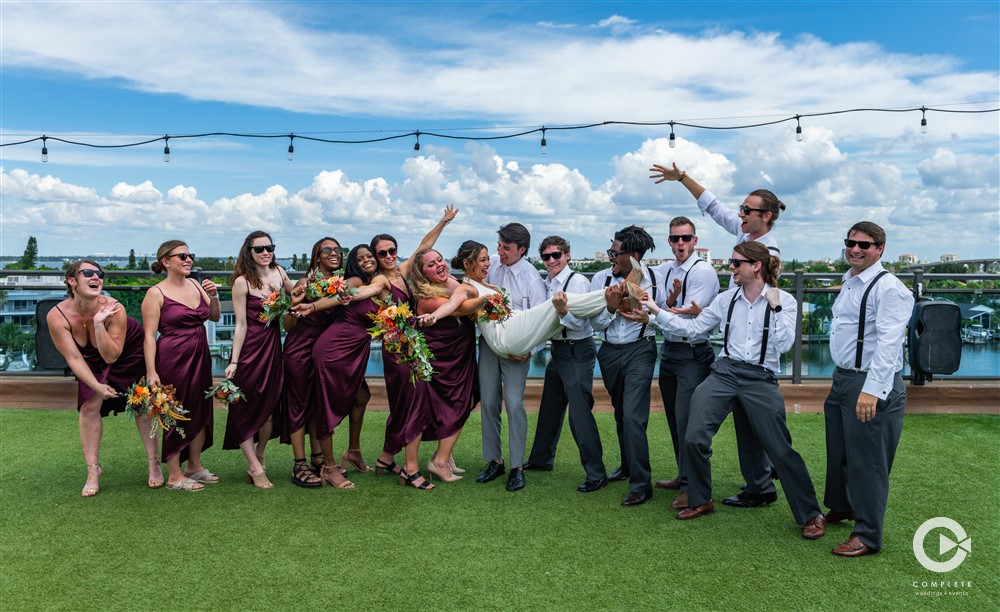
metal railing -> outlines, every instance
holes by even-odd
[[[798,308],[792,356],[791,381],[798,384],[809,376],[803,376],[803,339],[802,328],[805,315],[803,307],[809,294],[838,294],[843,274],[839,272],[819,273],[809,273],[798,270],[781,274],[781,285],[791,285],[783,288],[796,298]],[[1000,281],[1000,275],[984,273],[968,274],[927,273],[919,269],[894,274],[913,291],[915,299],[928,296],[1000,295],[1000,288],[926,288],[926,284],[935,281]],[[105,290],[109,292],[145,292],[150,285],[112,285],[115,278],[131,277],[150,278],[159,276],[147,270],[107,270]],[[0,282],[0,291],[7,291],[6,300],[12,299],[11,293],[22,290],[38,290],[59,291],[60,287],[51,285],[19,283],[14,285],[7,285]],[[0,279],[17,276],[62,277],[64,272],[58,270],[34,270],[30,271],[0,270]],[[229,277],[232,271],[212,271],[200,270],[201,278]],[[723,291],[728,285],[730,276],[729,272],[718,272]],[[805,285],[811,280],[822,282],[827,280],[831,286],[809,287]],[[303,276],[304,272],[289,271],[289,278],[296,279]],[[232,288],[221,284],[218,290],[228,293]],[[594,272],[582,273],[591,279]],[[538,271],[544,278],[546,272]]]

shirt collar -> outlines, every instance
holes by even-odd
[[[861,273],[856,275],[852,274],[852,270],[849,269],[842,278],[845,283],[852,278],[858,278],[865,285],[885,268],[881,265],[881,260],[878,260]]]

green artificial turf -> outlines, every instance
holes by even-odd
[[[574,491],[584,477],[568,427],[564,429],[554,473],[528,472],[525,490],[507,494],[503,478],[483,486],[473,481],[481,465],[479,415],[474,413],[455,452],[458,464],[469,470],[463,481],[425,492],[399,487],[394,479],[352,472],[356,490],[304,490],[290,484],[291,448],[272,442],[266,453],[274,490],[257,490],[245,484],[245,462],[238,451],[220,451],[225,412],[216,413],[216,447],[204,453],[204,463],[223,481],[195,494],[146,489],[146,460],[133,425],[123,416],[105,419],[100,495],[88,500],[79,496],[86,474],[79,448],[75,411],[0,410],[0,500],[2,504],[0,605],[3,609],[144,610],[214,609],[338,610],[863,609],[994,609],[1000,595],[1000,486],[1000,419],[990,416],[908,415],[891,482],[883,552],[856,560],[835,557],[828,551],[850,535],[851,523],[832,524],[821,541],[803,540],[784,499],[756,510],[722,507],[721,498],[735,493],[740,485],[731,420],[716,437],[713,469],[717,513],[694,521],[677,521],[668,507],[674,492],[657,490],[651,503],[622,509],[627,483],[616,483],[589,495]],[[912,552],[913,533],[924,520],[943,515],[961,522],[973,540],[971,556],[953,573],[935,574],[919,566]],[[822,502],[825,458],[822,414],[788,415],[795,448],[803,455]],[[675,469],[663,414],[652,414],[649,432],[654,478],[673,478]],[[367,414],[362,449],[371,464],[380,450],[386,413]],[[598,414],[608,471],[619,465],[612,415]],[[346,427],[334,437],[338,454],[346,445]],[[921,586],[921,582],[952,581],[948,588]],[[426,443],[420,453],[425,463],[433,447]],[[933,532],[926,550],[937,551]]]

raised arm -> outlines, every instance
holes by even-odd
[[[672,163],[672,167],[668,168],[661,165],[655,164],[649,169],[651,173],[650,178],[655,179],[656,184],[667,181],[673,181],[680,182],[697,200],[704,193],[705,189],[692,178],[687,175],[686,171],[682,171],[677,168],[676,163]]]
[[[445,209],[442,217],[438,222],[423,238],[414,253],[433,247],[443,230],[457,215],[460,210],[452,205],[448,205]],[[412,267],[412,257],[399,265],[399,272],[404,278],[408,277]]]
[[[110,301],[95,313],[94,319],[95,344],[103,360],[109,364],[115,363],[120,356],[124,346],[127,318],[123,308],[117,301]]]

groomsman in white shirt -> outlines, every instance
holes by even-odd
[[[659,387],[663,401],[678,471],[676,479],[656,481],[655,486],[670,489],[680,489],[680,493],[670,506],[676,510],[687,508],[687,479],[681,455],[688,418],[691,397],[696,387],[709,375],[711,365],[715,359],[714,351],[709,343],[709,331],[693,335],[674,334],[665,331],[660,360]],[[695,304],[697,308],[707,308],[719,292],[718,275],[710,264],[694,255],[698,240],[694,223],[681,215],[670,221],[668,241],[675,259],[660,266],[657,270],[662,274],[667,292],[666,307],[686,312]],[[695,318],[690,313],[684,318]]]
[[[681,460],[688,474],[688,507],[677,514],[678,519],[689,520],[714,512],[710,461],[712,439],[737,401],[743,406],[755,434],[782,474],[783,489],[796,522],[803,526],[802,536],[809,539],[821,538],[825,533],[826,521],[820,509],[812,482],[803,459],[791,446],[791,438],[784,420],[784,400],[778,389],[779,358],[794,342],[797,305],[793,296],[775,287],[780,270],[780,261],[762,244],[750,240],[736,246],[730,260],[734,286],[720,295],[694,319],[685,319],[661,309],[651,299],[644,302],[661,327],[672,333],[689,335],[708,331],[722,323],[724,350],[712,367],[712,372],[694,392]]]
[[[620,466],[607,476],[610,481],[629,480],[629,493],[621,503],[625,507],[643,504],[653,496],[647,433],[650,404],[651,382],[656,360],[655,330],[647,323],[633,320],[627,309],[609,307],[591,319],[593,327],[604,337],[598,354],[602,378],[614,408],[621,460]],[[633,225],[616,232],[608,253],[612,267],[595,274],[591,282],[592,290],[604,288],[612,302],[625,294],[626,279],[635,279],[637,274],[641,275],[640,289],[651,295],[657,304],[664,305],[665,295],[662,277],[653,268],[640,265],[645,253],[656,248],[653,239],[643,228]],[[639,270],[634,269],[633,259],[639,264]]]
[[[501,404],[505,405],[507,413],[510,467],[506,489],[513,492],[524,488],[525,483],[522,466],[527,438],[527,418],[523,397],[532,353],[521,355],[496,355],[482,338],[479,344],[479,376],[481,400],[483,459],[488,462],[476,480],[480,483],[490,482],[505,472],[501,440]],[[491,257],[487,283],[506,289],[510,294],[512,311],[526,310],[545,301],[545,287],[538,270],[524,257],[530,245],[530,232],[521,223],[511,223],[498,229],[497,255]]]
[[[845,257],[851,268],[845,273],[841,290],[833,305],[830,350],[836,366],[831,390],[824,405],[826,428],[827,467],[824,503],[831,509],[826,515],[829,522],[853,520],[855,524],[851,538],[832,549],[833,555],[855,557],[878,552],[883,545],[883,526],[889,487],[889,475],[902,430],[906,396],[902,376],[904,336],[914,303],[913,295],[905,285],[883,268],[880,261],[886,244],[885,231],[873,222],[863,221],[851,227],[845,240]]]
[[[771,254],[780,259],[781,255],[773,228],[781,212],[787,208],[770,189],[758,189],[750,192],[736,211],[724,206],[717,197],[674,163],[671,167],[652,165],[650,178],[656,179],[657,184],[667,181],[676,181],[686,188],[697,201],[697,206],[703,215],[708,215],[722,228],[737,237],[737,245],[752,240],[766,246]],[[725,504],[737,507],[750,508],[774,502],[777,497],[772,477],[776,473],[753,432],[746,414],[738,402],[733,411],[733,418],[736,434],[740,468],[746,482],[738,494],[724,499]]]
[[[586,293],[590,291],[590,282],[584,275],[573,271],[567,266],[571,257],[569,243],[561,236],[549,236],[542,241],[539,248],[540,256],[549,276],[545,281],[547,296],[553,303],[564,327],[551,338],[551,359],[546,368],[534,440],[528,462],[524,466],[525,470],[552,471],[556,449],[568,405],[570,430],[578,447],[586,478],[577,490],[583,493],[596,491],[608,483],[600,437],[592,411],[594,403],[592,390],[596,357],[596,349],[592,327],[588,319],[580,319],[568,312],[566,293]]]

